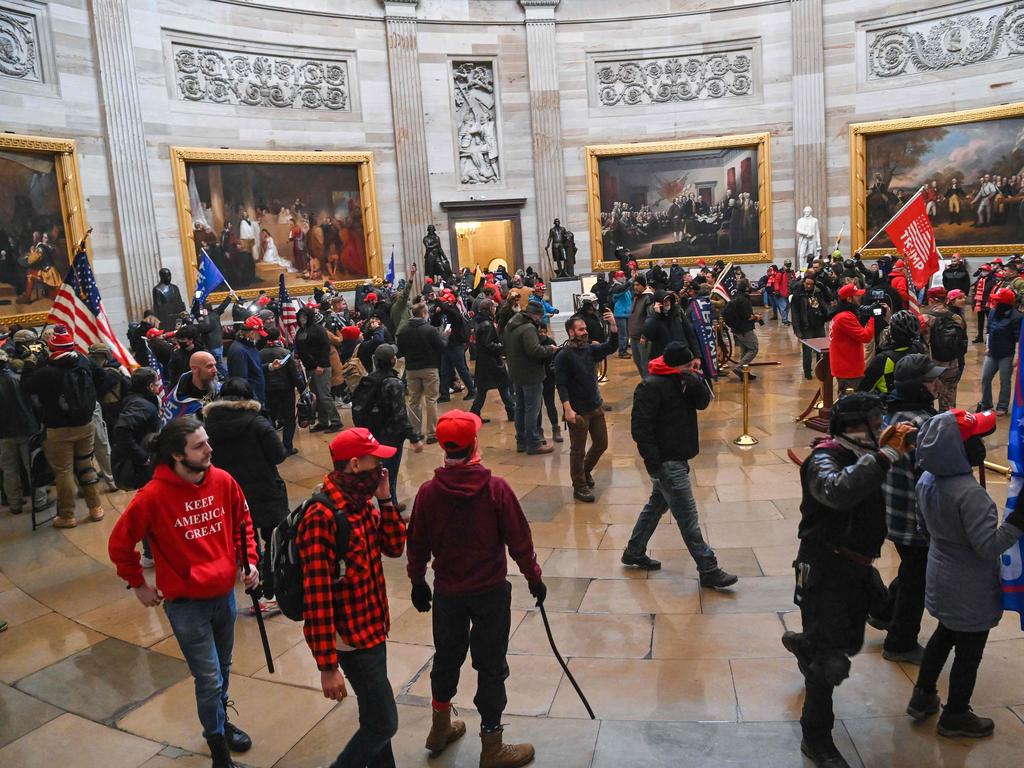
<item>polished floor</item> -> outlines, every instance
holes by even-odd
[[[610,449],[595,472],[597,504],[573,504],[568,483],[568,442],[548,457],[518,454],[496,395],[484,413],[495,420],[483,430],[484,462],[516,488],[530,522],[549,593],[547,604],[554,636],[599,719],[590,721],[548,647],[542,624],[519,575],[514,575],[507,739],[531,740],[537,747],[536,765],[555,768],[678,766],[801,766],[798,748],[802,679],[778,640],[784,629],[800,625],[791,600],[800,486],[786,449],[805,448],[815,434],[793,420],[814,392],[800,374],[798,345],[788,330],[771,323],[761,330],[761,360],[778,360],[783,366],[758,368],[759,380],[751,385],[750,424],[758,445],[739,449],[731,441],[741,433],[740,384],[727,380],[701,420],[701,454],[693,461],[703,528],[724,566],[742,577],[733,593],[699,591],[693,564],[668,516],[650,543],[664,569],[651,575],[622,568],[618,558],[650,487],[629,435],[628,413],[637,375],[630,361],[612,360],[603,395],[610,404]],[[191,680],[162,611],[143,608],[119,581],[106,557],[106,539],[129,494],[105,495],[106,520],[63,532],[47,527],[32,534],[28,518],[0,513],[0,616],[11,624],[0,637],[0,767],[192,768],[209,764],[195,713]],[[835,699],[837,743],[851,764],[869,767],[1024,765],[1024,637],[1016,614],[1008,614],[988,643],[974,698],[975,710],[997,722],[995,736],[978,742],[939,739],[933,721],[916,726],[903,714],[916,669],[882,660],[879,633],[873,631]],[[322,697],[316,669],[297,624],[279,616],[267,623],[277,671],[268,675],[254,619],[238,617],[231,695],[238,707],[236,722],[253,735],[255,747],[241,759],[245,765],[299,768],[329,764],[354,729],[356,706],[352,698],[336,705]],[[399,766],[476,766],[479,754],[472,668],[467,663],[457,706],[469,725],[468,736],[431,761],[422,747],[429,722],[430,617],[412,610],[403,561],[385,562],[393,621],[388,665],[402,720],[395,746]],[[305,496],[329,466],[325,437],[305,434],[298,443],[302,452],[281,467],[294,502]],[[406,499],[440,462],[435,445],[417,456],[407,452],[400,488]],[[973,345],[959,403],[976,403],[981,350]],[[990,459],[1005,463],[1006,419],[990,440]],[[989,474],[989,488],[1000,504],[1006,497],[1006,482]],[[895,572],[896,554],[888,546],[879,566],[888,578]]]

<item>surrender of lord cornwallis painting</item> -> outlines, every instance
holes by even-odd
[[[1024,250],[1024,103],[992,108],[851,126],[852,175],[854,211],[854,248],[859,247],[879,231],[905,202],[921,188],[939,248],[968,255],[1001,255]],[[873,241],[867,254],[873,256],[894,249],[884,232]]]

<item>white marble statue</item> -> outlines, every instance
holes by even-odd
[[[819,255],[821,248],[821,239],[818,221],[813,215],[812,207],[804,207],[802,217],[798,219],[796,227],[797,235],[797,254],[798,264],[809,264]]]

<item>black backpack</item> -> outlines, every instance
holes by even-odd
[[[61,392],[58,398],[58,406],[71,422],[83,424],[91,420],[97,403],[97,395],[91,369],[86,365],[76,364],[64,372],[61,387]]]
[[[295,621],[303,620],[304,596],[303,573],[297,545],[297,537],[300,524],[309,506],[317,502],[328,508],[334,516],[336,527],[336,539],[337,571],[335,582],[344,576],[346,568],[344,556],[348,553],[351,527],[346,517],[342,515],[329,497],[321,493],[315,493],[292,511],[273,531],[267,555],[264,560],[263,591],[266,596],[276,598],[282,614]]]
[[[389,419],[388,407],[383,396],[384,383],[385,379],[372,375],[367,375],[362,378],[352,395],[351,402],[351,407],[353,422],[355,426],[366,428],[375,435],[381,434]]]
[[[952,315],[941,315],[936,317],[931,327],[929,335],[929,344],[931,351],[931,356],[935,361],[945,362],[956,360],[967,351],[967,333],[954,319]]]

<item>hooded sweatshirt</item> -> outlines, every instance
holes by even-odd
[[[139,491],[116,522],[108,543],[108,553],[120,576],[134,589],[145,582],[136,545],[144,536],[150,541],[156,570],[156,585],[167,601],[181,598],[204,599],[223,596],[232,590],[238,573],[242,523],[246,526],[246,550],[249,562],[255,566],[258,560],[248,506],[240,487],[229,474],[215,467],[209,469],[198,485],[180,477],[165,463],[154,470],[153,479]]]
[[[507,573],[506,547],[527,581],[540,581],[541,569],[537,562],[529,525],[514,492],[505,480],[494,475],[478,461],[437,468],[433,479],[423,484],[417,493],[409,525],[407,542],[408,574],[413,584],[424,583],[427,565],[433,557],[434,591],[446,595],[471,595],[495,589],[505,584]]]
[[[831,371],[837,379],[858,379],[863,377],[865,372],[864,345],[874,339],[875,322],[873,317],[869,319],[866,325],[862,326],[857,317],[855,305],[848,302],[839,302],[830,313],[831,323],[829,329]]]
[[[929,419],[918,431],[916,457],[918,468],[924,471],[917,484],[917,504],[919,524],[931,536],[928,555],[925,604],[929,612],[951,630],[961,632],[987,631],[998,624],[1002,614],[1002,595],[1000,579],[1000,557],[1024,532],[1024,508],[1019,507],[1000,526],[1000,515],[995,503],[973,475],[954,414],[947,412]]]

